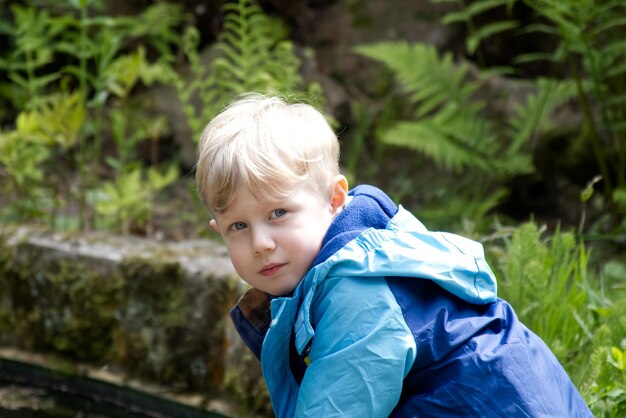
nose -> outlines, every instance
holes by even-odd
[[[267,252],[272,252],[275,248],[275,243],[273,238],[270,232],[263,228],[257,229],[253,231],[251,236],[252,242],[252,250],[254,255],[257,256]]]

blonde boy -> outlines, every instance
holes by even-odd
[[[237,273],[252,286],[230,313],[242,338],[260,360],[276,417],[505,417],[589,417],[593,416],[555,357],[541,340],[518,321],[510,305],[496,296],[496,280],[485,260],[480,244],[452,234],[428,231],[412,214],[394,204],[379,188],[363,185],[348,191],[347,179],[340,174],[338,140],[322,115],[307,104],[287,104],[279,98],[250,94],[234,102],[209,123],[201,137],[196,177],[200,195],[214,217],[209,224],[222,236]]]
[[[233,105],[214,119],[203,132],[197,169],[199,190],[203,200],[215,216],[210,224],[224,239],[234,266],[241,277],[254,287],[275,296],[285,295],[293,291],[319,252],[323,236],[335,215],[340,212],[347,196],[347,181],[338,171],[339,146],[336,137],[322,115],[309,106],[299,104],[287,106],[277,98],[265,99],[259,96],[248,96]],[[278,208],[284,212],[276,213],[274,208]],[[276,206],[280,202],[290,205]],[[303,131],[303,125],[311,128]]]

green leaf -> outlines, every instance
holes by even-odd
[[[511,0],[483,0],[481,1],[477,1],[465,6],[461,11],[448,13],[442,19],[442,24],[449,24],[457,22],[469,22],[477,16],[489,10],[499,7],[508,5]]]
[[[612,198],[614,203],[616,204],[620,213],[626,213],[626,188],[622,187],[623,188],[618,188],[614,190]]]
[[[529,53],[517,55],[513,60],[513,64],[521,64],[534,62],[541,61],[554,61],[554,54],[546,52],[532,52],[534,53]]]
[[[165,172],[160,173],[156,168],[152,167],[148,170],[148,185],[151,190],[156,191],[160,190],[168,186],[178,179],[179,175],[178,168],[173,164],[168,166]]]
[[[144,63],[144,50],[140,48],[134,53],[121,56],[116,58],[103,72],[104,84],[109,91],[121,98],[127,97],[130,91],[134,86],[138,80]]]
[[[581,202],[584,203],[588,201],[592,196],[594,192],[594,185],[603,179],[602,178],[601,176],[595,176],[592,180],[588,182],[585,188],[581,191],[580,198]]]
[[[518,27],[519,23],[515,21],[500,21],[483,26],[473,33],[471,33],[466,42],[466,47],[469,54],[474,54],[476,50],[480,44],[485,39],[496,34],[511,30]]]
[[[537,91],[527,97],[525,105],[520,105],[515,109],[515,113],[509,122],[510,126],[509,132],[512,139],[511,146],[508,151],[510,153],[516,153],[520,151],[521,147],[537,134],[545,131],[549,129],[551,125],[551,118],[555,110],[561,106],[576,95],[576,89],[574,83],[549,79],[541,78],[537,80]]]
[[[195,78],[176,89],[182,101],[188,102],[197,96],[204,108],[198,115],[184,104],[184,108],[190,125],[194,131],[193,137],[198,138],[205,123],[209,120],[229,101],[238,94],[249,91],[287,95],[303,95],[307,88],[299,72],[300,62],[293,49],[293,44],[288,38],[289,34],[287,25],[283,22],[265,15],[257,3],[249,0],[239,0],[223,3],[224,23],[214,47],[219,55],[211,61],[208,72],[199,62],[196,47],[196,34],[186,34],[184,38],[189,46],[185,50],[192,65]],[[321,95],[317,102],[324,103]]]

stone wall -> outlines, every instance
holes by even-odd
[[[246,285],[236,275],[221,244],[207,240],[176,242],[162,242],[134,237],[121,237],[100,232],[82,235],[54,234],[26,227],[4,228],[0,229],[0,345],[25,352],[43,354],[62,360],[63,367],[73,373],[79,373],[83,366],[94,369],[104,369],[121,377],[121,381],[142,381],[160,386],[162,392],[174,394],[193,393],[202,406],[221,405],[222,412],[244,416],[269,413],[269,405],[257,361],[247,351],[234,332],[228,313]]]

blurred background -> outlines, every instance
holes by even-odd
[[[238,407],[222,409],[230,414],[270,416],[271,412],[254,360],[235,348],[226,315],[242,289],[230,269],[219,267],[225,258],[195,190],[194,175],[197,142],[204,125],[238,94],[255,91],[309,103],[323,111],[339,136],[342,149],[341,165],[351,184],[368,183],[382,188],[431,228],[455,232],[482,242],[499,282],[500,296],[510,301],[523,321],[544,339],[565,366],[597,417],[623,417],[626,411],[626,0],[238,0],[228,1],[66,0],[0,1],[0,342],[4,347],[61,358],[63,362],[118,366],[121,374],[163,384],[169,391],[200,393],[202,408],[219,399],[232,399]],[[67,249],[95,243],[102,246],[88,250],[118,265],[95,268]],[[207,258],[210,266],[189,267],[196,258]],[[151,249],[138,256],[125,246]],[[41,246],[41,240],[54,241],[56,246]],[[49,255],[62,251],[63,261]],[[163,254],[175,255],[163,265]]]

